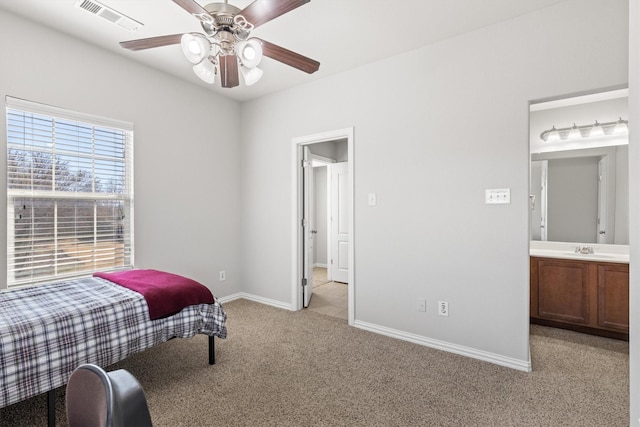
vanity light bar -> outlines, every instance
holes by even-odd
[[[539,137],[544,141],[549,142],[563,140],[575,140],[575,139],[592,137],[592,138],[624,135],[628,135],[628,121],[621,119],[612,122],[600,123],[596,120],[594,124],[584,125],[578,126],[574,123],[572,127],[558,128],[554,126],[550,129],[543,131]]]

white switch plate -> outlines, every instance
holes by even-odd
[[[510,204],[510,189],[485,189],[485,204]]]
[[[368,205],[370,206],[374,206],[377,204],[377,200],[376,193],[369,193],[368,196]]]

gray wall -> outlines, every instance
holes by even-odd
[[[238,148],[240,107],[237,103],[95,47],[0,11],[0,96],[3,104],[6,95],[134,123],[135,193],[135,264],[139,267],[166,270],[191,277],[210,287],[219,298],[240,291],[238,254],[239,167],[239,153]],[[0,199],[6,205],[6,152],[0,149]],[[6,256],[6,227],[0,227],[0,260]],[[218,282],[219,270],[226,270],[226,283]],[[0,224],[6,224],[6,209],[0,209]],[[0,277],[6,277],[6,263],[0,263]],[[5,120],[0,120],[0,135],[6,135]]]
[[[594,243],[597,241],[598,194],[596,190],[598,185],[598,157],[580,157],[549,160],[548,165],[548,214],[547,229],[549,241]]]
[[[574,0],[366,66],[243,104],[241,121],[253,125],[242,132],[242,224],[241,233],[242,263],[253,267],[243,271],[242,281],[248,293],[291,304],[294,248],[292,232],[293,214],[292,138],[353,126],[355,130],[354,163],[355,187],[355,321],[494,355],[509,361],[526,363],[529,359],[528,334],[529,279],[528,244],[529,153],[528,148],[528,101],[624,84],[627,80],[627,1]],[[511,188],[511,205],[485,206],[485,188]],[[450,317],[437,317],[435,308],[438,300],[450,302]],[[427,298],[427,313],[416,312],[415,305],[417,297]],[[377,192],[378,204],[374,208],[367,205],[367,192]],[[258,230],[267,230],[262,244],[253,238]],[[263,158],[274,159],[267,166]]]

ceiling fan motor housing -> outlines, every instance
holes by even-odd
[[[205,6],[204,9],[208,12],[212,19],[212,23],[202,19],[201,24],[203,29],[210,37],[214,37],[218,33],[222,31],[230,33],[240,40],[245,40],[250,32],[237,25],[234,20],[235,16],[239,15],[241,11],[240,9],[232,5],[225,3],[212,3]]]

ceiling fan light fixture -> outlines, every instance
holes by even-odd
[[[262,78],[263,74],[263,70],[257,67],[252,68],[248,68],[243,66],[240,70],[243,76],[244,81],[247,86],[251,86],[257,82]]]
[[[203,7],[198,0],[172,0],[182,9],[200,21],[204,34],[194,32],[164,35],[120,42],[121,47],[134,51],[179,44],[185,57],[193,64],[194,73],[205,82],[213,83],[218,73],[222,88],[238,87],[241,73],[247,86],[254,84],[262,77],[263,71],[257,68],[263,56],[309,74],[316,72],[320,66],[319,62],[259,38],[249,38],[253,29],[297,8],[309,2],[309,0],[254,0],[243,9],[229,4],[227,0],[210,3]],[[75,0],[87,2],[96,0]]]
[[[238,42],[236,46],[236,51],[237,55],[241,62],[244,67],[251,68],[255,68],[259,64],[261,60],[263,55],[262,46],[258,40],[254,39],[248,39],[250,40]]]
[[[208,57],[211,47],[209,40],[201,34],[193,33],[187,33],[182,35],[181,40],[181,46],[183,53],[188,60],[194,64],[198,64]]]
[[[208,58],[193,66],[193,71],[199,78],[207,83],[212,84],[215,82],[215,78],[216,72],[215,66]]]

